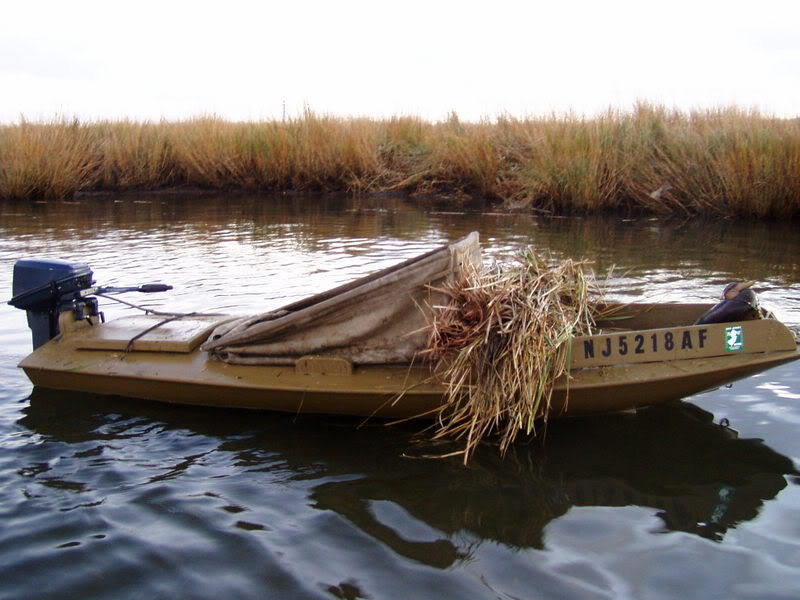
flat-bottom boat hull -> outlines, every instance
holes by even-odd
[[[181,404],[305,413],[341,414],[399,419],[430,415],[442,405],[445,387],[432,379],[430,369],[424,366],[351,366],[343,369],[329,359],[311,360],[301,369],[296,366],[251,366],[228,364],[212,359],[195,344],[159,352],[157,344],[129,352],[104,337],[107,325],[83,326],[80,321],[72,326],[63,323],[63,334],[37,349],[20,364],[34,385],[47,388],[132,397]],[[760,336],[765,340],[760,346],[750,343],[757,351],[719,354],[708,341],[710,357],[693,347],[682,356],[676,348],[670,355],[636,356],[636,344],[643,339],[655,346],[664,331],[677,341],[684,334],[695,344],[721,336],[723,326],[692,328],[636,330],[629,334],[631,358],[617,356],[614,364],[593,366],[607,349],[623,347],[619,332],[605,337],[584,338],[574,341],[573,352],[585,352],[575,359],[569,378],[563,376],[556,383],[549,416],[577,415],[627,410],[684,397],[798,358],[800,354],[789,331],[776,321],[760,321],[741,324],[750,341]],[[132,338],[140,324],[118,339]]]

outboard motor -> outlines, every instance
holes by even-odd
[[[93,287],[92,272],[89,266],[82,263],[75,263],[54,259],[22,259],[15,263],[13,277],[13,297],[8,303],[27,312],[28,324],[32,331],[34,350],[59,334],[59,314],[68,311],[72,311],[77,321],[97,316],[103,321],[103,315],[98,309],[98,300],[92,295],[135,291],[144,293],[168,291],[172,286],[161,284],[148,284],[132,287]]]
[[[93,283],[92,277],[93,273],[88,265],[53,259],[21,259],[14,264],[12,298],[8,303],[27,312],[28,324],[32,331],[34,350],[59,334],[58,323],[58,315],[65,310],[73,310],[77,318],[82,319],[88,316],[98,315],[98,306],[96,298],[82,296],[81,292],[90,289]]]

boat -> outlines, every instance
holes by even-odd
[[[97,287],[88,265],[50,259],[22,259],[15,264],[12,305],[27,311],[35,350],[19,364],[36,387],[128,397],[187,405],[403,419],[433,415],[443,405],[446,387],[416,355],[425,340],[423,309],[441,301],[436,295],[442,283],[453,279],[466,264],[481,260],[476,232],[464,239],[328,291],[255,317],[147,312],[105,321],[97,300],[115,292],[163,292],[170,288],[159,283],[128,288]],[[641,303],[607,306],[603,313],[614,317],[598,321],[596,334],[572,338],[569,373],[556,380],[548,417],[585,415],[630,410],[689,396],[800,358],[797,342],[791,330],[773,317],[738,322],[693,324],[713,306],[700,303]]]

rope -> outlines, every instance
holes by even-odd
[[[187,317],[226,316],[220,313],[201,313],[197,312],[185,313],[175,313],[158,311],[134,304],[106,294],[94,294],[105,299],[114,301],[142,311],[146,314],[151,314],[155,316],[163,316],[167,318],[142,331],[130,339],[126,345],[124,351],[127,355],[132,349],[134,342],[156,329],[168,323]]]
[[[135,341],[139,339],[154,330],[170,322],[175,321],[190,316],[197,316],[199,313],[188,313],[184,314],[176,315],[161,321],[142,331],[130,339],[124,350],[126,354],[130,352]]]
[[[195,316],[226,316],[221,313],[201,313],[197,312],[185,313],[178,313],[158,311],[138,305],[129,302],[110,295],[97,293],[93,295],[114,301],[142,311],[148,314],[152,314],[158,316],[178,317]]]

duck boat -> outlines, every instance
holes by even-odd
[[[19,364],[35,386],[190,405],[402,419],[434,414],[444,401],[445,385],[434,376],[431,366],[416,358],[425,341],[426,309],[444,301],[436,290],[481,258],[476,232],[466,238],[334,289],[255,317],[197,314],[145,313],[104,321],[97,297],[124,291],[155,292],[170,289],[159,284],[125,288],[96,287],[87,264],[29,258],[15,263],[12,305],[27,311],[35,350]],[[613,318],[597,322],[597,334],[572,338],[569,373],[556,380],[548,417],[580,415],[628,410],[682,398],[800,358],[794,333],[774,318],[694,325],[713,305],[641,303],[606,307]]]

